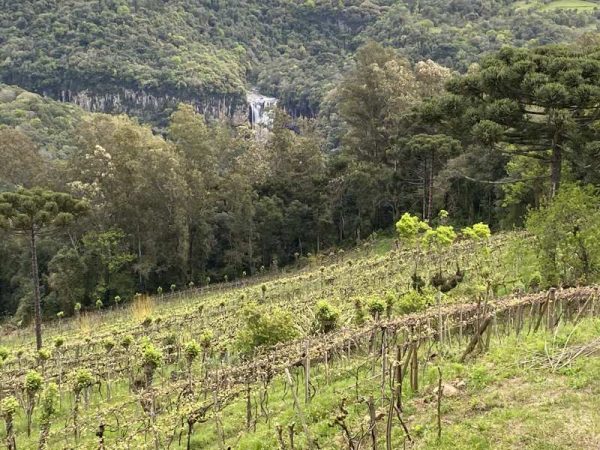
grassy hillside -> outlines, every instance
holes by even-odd
[[[143,298],[105,313],[81,313],[78,318],[45,326],[47,350],[34,354],[29,333],[11,333],[2,338],[1,397],[34,398],[32,437],[27,437],[26,408],[17,408],[12,418],[19,448],[33,448],[38,441],[47,395],[36,391],[28,397],[32,368],[42,374],[42,388],[51,381],[59,385],[60,405],[50,417],[49,448],[96,448],[99,429],[106,445],[116,448],[187,448],[208,448],[291,448],[289,427],[297,448],[308,448],[307,435],[322,448],[350,448],[343,427],[366,446],[373,435],[384,445],[391,398],[398,398],[394,387],[388,387],[398,367],[404,367],[401,416],[417,448],[455,447],[458,438],[464,448],[567,448],[569,441],[584,449],[597,443],[599,386],[593,375],[598,370],[597,347],[600,323],[590,316],[599,309],[594,289],[559,292],[550,310],[544,293],[497,302],[494,297],[535,287],[536,255],[526,247],[527,236],[498,235],[489,244],[461,242],[445,253],[424,255],[414,250],[396,250],[393,240],[368,241],[361,250],[299,261],[300,268],[288,273],[266,274],[254,279]],[[421,297],[408,294],[415,261],[419,260],[422,277],[464,271],[464,281],[439,300],[427,289]],[[322,300],[339,312],[339,328],[324,334],[314,334]],[[445,394],[441,401],[442,440],[437,444],[437,400],[438,366],[441,370]],[[461,358],[475,331],[485,321],[491,324],[468,356]],[[406,438],[397,418],[393,418],[390,442],[398,449]],[[563,420],[564,414],[581,424],[575,431]],[[538,421],[557,424],[549,430],[538,426]],[[259,349],[248,352],[247,342],[257,344]],[[502,433],[503,427],[516,428],[512,434]],[[272,339],[286,341],[271,348]],[[369,408],[375,414],[371,427]]]
[[[333,1],[249,0],[189,1],[121,0],[48,2],[41,0],[5,2],[0,13],[0,81],[76,103],[96,111],[128,112],[148,119],[165,118],[179,100],[189,101],[214,114],[230,114],[243,100],[243,95],[250,85],[258,85],[264,93],[277,96],[288,110],[299,114],[314,115],[319,110],[322,96],[332,88],[358,46],[371,38],[395,47],[414,61],[431,58],[441,64],[464,70],[482,54],[508,44],[521,45],[553,43],[572,39],[586,29],[595,29],[596,17],[588,2],[552,2],[515,13],[512,2],[493,0],[470,2],[430,0],[420,1],[377,0],[365,2],[358,0]],[[583,15],[569,9],[581,9]]]

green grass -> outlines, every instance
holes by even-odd
[[[542,11],[546,11],[562,9],[570,9],[580,11],[593,11],[594,8],[600,7],[600,3],[595,1],[581,0],[555,0],[547,3],[537,0],[532,0],[528,1],[518,1],[514,3],[514,9],[519,10],[534,8]]]
[[[570,9],[581,11],[590,11],[596,8],[600,7],[598,3],[593,1],[579,0],[555,0],[541,7],[542,10]]]

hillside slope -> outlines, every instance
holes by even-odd
[[[484,283],[491,283],[498,296],[515,288],[520,291],[538,268],[534,252],[519,235],[497,235],[489,244],[458,243],[443,256],[432,254],[421,260],[420,271],[425,277],[454,271],[458,263],[465,275],[460,285],[437,301],[428,289],[421,297],[408,289],[419,252],[394,250],[389,240],[369,243],[362,249],[307,262],[303,269],[285,274],[270,274],[233,283],[142,299],[103,313],[91,313],[45,326],[46,341],[53,344],[37,353],[31,350],[30,333],[15,333],[4,337],[0,355],[0,395],[22,397],[39,373],[43,387],[55,382],[63,400],[51,414],[47,437],[51,448],[95,448],[99,435],[105,445],[122,445],[116,448],[192,448],[286,449],[315,447],[331,449],[363,447],[373,440],[400,448],[409,436],[416,448],[548,448],[589,448],[598,443],[598,357],[597,289],[587,288],[488,299]],[[16,408],[12,419],[19,449],[37,445],[44,408],[34,406],[32,434],[27,438],[27,410]],[[328,324],[326,312],[338,311],[334,328],[320,334],[314,323]],[[442,441],[437,442],[437,411],[441,412]],[[440,368],[444,392],[436,409]],[[565,415],[579,422],[578,429],[570,431]],[[502,428],[518,425],[512,434],[501,433]],[[556,424],[550,430],[539,426],[540,421]],[[391,406],[401,400],[400,416]]]

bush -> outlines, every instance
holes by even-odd
[[[398,302],[398,311],[402,314],[408,314],[418,312],[424,310],[429,304],[431,299],[426,295],[419,292],[415,290],[412,290],[402,296]]]
[[[471,240],[479,241],[488,239],[491,237],[491,233],[490,229],[488,225],[483,223],[477,223],[470,227],[466,227],[461,230],[463,236]]]
[[[538,209],[529,212],[526,222],[527,230],[535,236],[540,252],[539,256],[542,269],[542,277],[546,286],[553,285],[572,285],[582,282],[590,282],[597,275],[600,264],[600,196],[597,189],[591,186],[565,185],[551,201]]]
[[[208,331],[205,331],[200,335],[199,340],[200,345],[203,349],[207,349],[211,346],[214,335],[211,330],[206,330]]]
[[[4,417],[11,417],[15,414],[19,407],[19,404],[16,398],[11,396],[4,399],[0,402],[0,414]]]
[[[425,222],[420,220],[417,216],[413,216],[409,213],[405,213],[396,224],[396,230],[401,239],[407,243],[411,244],[415,242],[419,234],[429,230],[429,225]]]
[[[331,305],[325,301],[321,301],[317,303],[316,309],[315,320],[313,327],[316,333],[327,333],[332,331],[336,329],[338,325],[339,314],[340,316],[339,310]]]
[[[268,347],[279,343],[288,341],[297,336],[297,331],[290,313],[277,308],[270,308],[267,313],[257,307],[257,305],[251,305],[244,311],[244,327],[240,332],[238,336],[238,346],[242,352],[249,352],[259,347]]]

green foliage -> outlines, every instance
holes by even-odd
[[[42,424],[48,424],[52,419],[58,411],[58,404],[59,394],[57,385],[54,383],[49,383],[44,390],[41,397],[40,407],[41,411],[41,415],[40,419]]]
[[[9,396],[0,401],[0,414],[5,418],[12,418],[19,408],[19,404],[16,398],[12,396]]]
[[[64,226],[73,220],[76,215],[80,215],[87,211],[88,207],[86,203],[76,199],[67,194],[54,192],[37,188],[32,190],[20,189],[15,192],[0,193],[0,223],[13,230],[20,232],[25,232],[49,226]]]
[[[51,356],[51,352],[49,349],[45,348],[40,348],[42,349],[38,350],[38,358],[42,361],[47,361]]]
[[[369,313],[373,318],[377,318],[381,319],[386,309],[386,301],[378,297],[370,297],[367,302],[367,309]]]
[[[419,292],[415,290],[411,290],[406,293],[402,295],[397,303],[397,308],[400,314],[409,314],[418,312],[424,310],[427,306],[431,304],[433,299],[431,295]]]
[[[192,340],[185,345],[184,351],[185,357],[188,363],[189,364],[193,364],[192,363],[197,357],[201,352],[201,345],[197,343],[198,342]]]
[[[134,340],[132,336],[130,335],[126,335],[121,338],[120,344],[125,350],[129,349]]]
[[[249,305],[245,308],[244,315],[244,323],[243,327],[239,332],[237,340],[239,349],[243,352],[248,353],[260,347],[269,347],[279,343],[285,342],[290,340],[297,336],[297,330],[290,313],[279,308],[269,308],[268,312],[255,305]]]
[[[199,343],[202,348],[206,350],[207,349],[212,345],[212,342],[214,338],[214,334],[211,330],[207,330],[203,332],[202,332],[199,337]]]
[[[334,307],[324,300],[317,303],[313,328],[318,333],[328,333],[334,330],[338,327],[338,322],[340,313],[338,309]]]
[[[115,346],[116,345],[114,340],[110,338],[107,338],[102,341],[102,345],[106,352],[108,353],[112,351],[112,350]]]
[[[538,245],[544,281],[545,285],[569,285],[592,280],[597,276],[600,262],[600,198],[597,189],[591,186],[582,186],[571,185],[563,187],[556,197],[538,209],[530,211],[527,217],[527,228],[535,237]]]
[[[0,347],[0,361],[4,361],[7,360],[10,354],[9,349],[5,347],[1,346],[3,347]]]
[[[43,383],[43,376],[34,370],[30,370],[25,377],[24,387],[27,394],[31,396],[35,394],[41,390]]]
[[[421,220],[416,216],[412,215],[409,213],[404,213],[400,219],[396,224],[396,230],[401,239],[410,244],[415,242],[420,234],[425,233],[430,229],[429,225],[425,222]]]
[[[162,359],[162,353],[157,349],[150,343],[148,343],[142,347],[142,366],[149,368],[153,370],[160,366]]]
[[[489,239],[491,237],[491,233],[489,225],[482,223],[478,223],[468,227],[466,227],[461,230],[461,234],[468,239],[476,241],[481,241]]]
[[[446,247],[450,246],[455,240],[457,236],[452,226],[441,225],[434,229],[428,229],[424,234],[422,240],[424,246],[429,249],[435,249],[439,250]]]
[[[85,369],[79,369],[71,375],[71,387],[74,393],[78,395],[86,389],[90,388],[94,383],[94,378],[92,374],[89,370]]]

